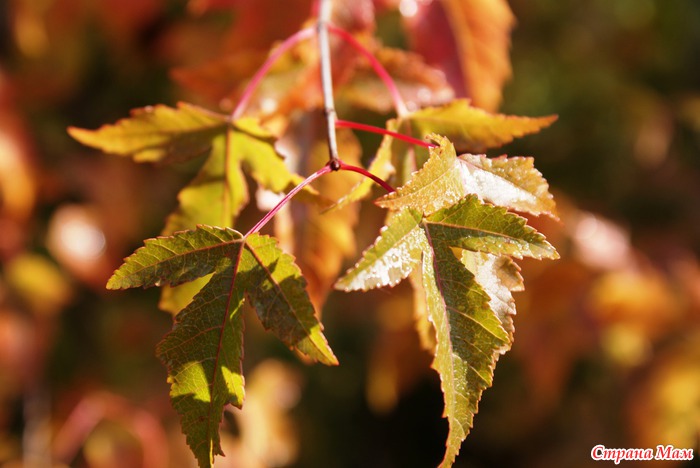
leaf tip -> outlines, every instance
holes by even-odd
[[[328,360],[323,362],[325,365],[332,366],[338,366],[339,364],[339,362],[337,358],[334,354],[330,354],[332,355],[328,356]]]
[[[349,269],[343,277],[339,278],[333,286],[334,289],[340,291],[347,293],[357,291],[367,291],[371,288],[368,288],[363,284],[352,280],[354,279],[347,277],[352,273],[353,269]]]
[[[66,130],[69,135],[74,139],[82,144],[89,145],[89,137],[93,132],[90,130],[81,128],[73,126],[69,126]]]
[[[551,246],[551,256],[548,258],[552,260],[557,260],[561,258],[559,253],[558,252],[555,247]]]
[[[108,280],[105,286],[107,290],[120,290],[125,289],[120,280],[115,271],[111,277]]]
[[[550,114],[552,115],[542,117],[543,121],[545,121],[547,125],[550,125],[558,120],[559,116],[556,114]]]

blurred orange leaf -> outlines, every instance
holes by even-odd
[[[509,54],[511,30],[514,24],[514,18],[506,0],[441,0],[429,2],[409,2],[415,5],[406,11],[404,18],[412,48],[425,57],[428,63],[444,71],[457,96],[470,97],[475,105],[487,110],[495,110],[500,105],[502,84],[511,74]]]
[[[452,89],[446,80],[442,72],[426,64],[420,55],[398,49],[384,48],[378,49],[375,53],[376,57],[392,77],[409,108],[417,109],[421,107],[442,105],[451,100],[454,96]],[[361,62],[349,82],[338,90],[338,98],[343,99],[377,112],[387,113],[393,109],[394,104],[384,84],[366,62]]]
[[[276,232],[282,243],[295,255],[308,282],[309,293],[318,310],[330,291],[344,260],[355,254],[355,240],[353,228],[357,221],[358,206],[349,206],[329,212],[324,212],[320,207],[304,203],[292,202],[289,214],[291,224],[284,228],[280,220],[275,224]],[[327,144],[323,136],[324,126],[318,118],[307,117],[297,122],[283,138],[278,146],[281,152],[285,153],[287,163],[303,173],[307,173],[327,162],[328,154]],[[358,176],[349,172],[342,171],[329,174],[314,183],[314,187],[325,196],[332,199],[342,196],[356,183]],[[361,149],[354,135],[348,131],[340,131],[338,135],[339,150],[342,154],[343,160],[351,164],[357,164],[361,155]]]

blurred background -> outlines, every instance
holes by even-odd
[[[531,220],[563,254],[558,262],[522,262],[526,291],[516,294],[515,345],[498,363],[493,387],[485,392],[474,426],[454,466],[589,466],[591,447],[654,447],[663,443],[697,451],[692,462],[667,462],[662,466],[698,466],[700,423],[700,2],[683,0],[509,0],[517,22],[512,35],[512,78],[506,82],[500,111],[520,115],[560,115],[554,126],[493,153],[533,156],[556,196],[561,221]],[[308,16],[310,0],[297,9],[280,0],[249,2],[237,0],[5,0],[0,5],[0,462],[3,466],[150,467],[195,466],[169,402],[165,371],[153,349],[171,326],[171,315],[158,310],[158,290],[107,292],[103,287],[112,270],[146,238],[158,235],[180,189],[193,175],[193,166],[153,167],[89,150],[68,137],[67,126],[94,128],[127,116],[131,108],[187,100],[228,111],[232,103],[214,85],[221,68],[201,65],[246,46],[251,56],[219,63],[234,81],[248,77],[271,43],[295,32]],[[305,365],[261,329],[255,320],[247,320],[245,359],[247,398],[244,411],[226,410],[222,432],[225,457],[215,466],[434,467],[442,457],[446,432],[439,382],[412,328],[410,287],[402,285],[390,290],[354,295],[331,293],[323,313],[326,334],[342,365],[336,368]],[[396,45],[411,43],[396,27],[408,2],[376,1],[377,36]],[[359,231],[360,246],[372,241],[378,224]],[[254,220],[260,214],[253,208],[243,216]]]

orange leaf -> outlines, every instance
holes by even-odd
[[[476,106],[489,110],[496,110],[502,98],[501,92],[504,81],[511,76],[511,68],[508,54],[510,45],[510,32],[514,24],[514,16],[505,0],[442,0],[418,5],[416,11],[405,13],[405,23],[410,35],[412,48],[424,56],[429,63],[444,71],[450,84],[454,89],[457,95],[471,98]]]

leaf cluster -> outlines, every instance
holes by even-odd
[[[222,455],[218,429],[225,405],[243,406],[245,391],[241,363],[243,355],[243,306],[250,303],[262,325],[290,348],[328,366],[339,364],[323,333],[318,311],[332,284],[343,292],[393,286],[408,277],[420,301],[416,302],[415,318],[422,345],[434,355],[433,367],[440,376],[450,430],[443,465],[450,467],[471,427],[482,392],[491,385],[496,359],[512,344],[515,307],[511,292],[524,288],[515,258],[557,259],[556,250],[516,212],[556,217],[554,203],[546,182],[529,157],[488,157],[481,153],[547,127],[556,117],[530,118],[495,114],[473,106],[467,98],[405,112],[387,121],[382,142],[367,169],[358,169],[368,177],[353,185],[345,172],[325,175],[331,166],[302,177],[324,163],[323,142],[313,117],[285,118],[282,123],[262,114],[251,116],[227,116],[184,102],[174,108],[162,105],[135,110],[130,117],[94,130],[71,128],[69,133],[84,144],[140,162],[172,165],[199,158],[204,160],[194,179],[179,192],[177,209],[169,216],[160,237],[147,240],[110,278],[108,289],[163,286],[162,307],[176,314],[172,330],[157,347],[157,355],[167,367],[172,404],[181,417],[182,429],[200,466],[212,466],[215,455]],[[343,277],[335,281],[343,258],[354,251],[353,224],[357,218],[357,203],[371,196],[372,178],[390,182],[398,188],[374,202],[388,213],[377,239]],[[270,213],[277,213],[297,191],[300,204],[290,202],[286,230],[277,225],[276,237],[260,234],[258,225],[245,234],[234,229],[242,209],[249,203],[249,181],[256,183],[258,191],[285,197]],[[340,132],[341,158],[359,163],[360,148],[352,134]],[[361,106],[350,85],[365,75],[359,66],[340,95]],[[417,60],[401,53],[384,51],[377,55],[386,63]],[[329,211],[326,197],[338,200]],[[322,175],[327,183],[308,184]],[[303,228],[302,240],[293,234]],[[339,184],[329,180],[340,175]]]

